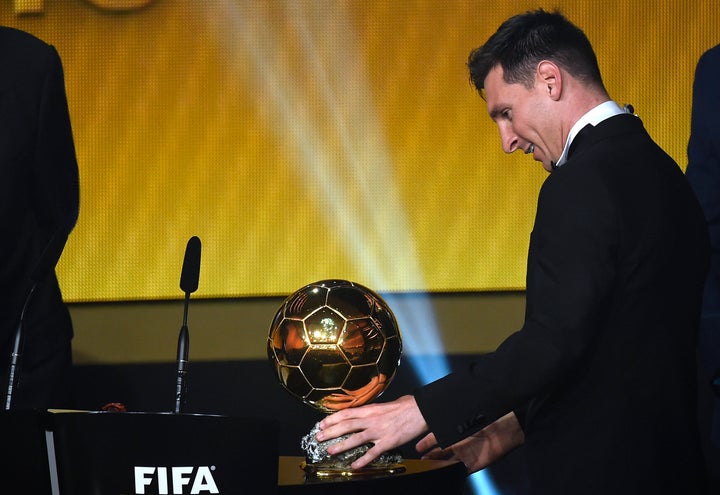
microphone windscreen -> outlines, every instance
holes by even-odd
[[[186,293],[191,293],[197,290],[199,282],[199,277],[201,253],[201,244],[200,240],[197,236],[193,236],[189,240],[186,247],[180,282],[180,288]]]

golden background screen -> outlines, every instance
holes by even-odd
[[[287,294],[308,283],[325,278],[350,279],[380,291],[470,291],[523,289],[527,247],[540,185],[546,176],[540,164],[521,154],[505,155],[482,100],[469,84],[465,65],[469,51],[483,43],[505,18],[539,5],[516,1],[142,0],[0,0],[0,23],[26,30],[55,45],[62,57],[81,178],[81,214],[58,267],[65,298],[71,302],[180,298],[179,280],[186,243],[195,234],[203,241],[198,297],[216,298]],[[720,41],[720,8],[713,1],[555,1],[570,19],[584,29],[595,46],[607,89],[618,103],[632,103],[652,135],[684,169],[689,131],[693,73],[699,54]]]

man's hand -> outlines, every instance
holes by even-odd
[[[478,432],[445,449],[438,447],[435,437],[431,432],[416,444],[416,450],[424,454],[422,459],[435,459],[458,460],[464,463],[468,470],[469,475],[486,467],[524,442],[524,434],[514,413],[511,412],[497,420]]]
[[[359,469],[367,465],[383,453],[398,447],[427,432],[428,427],[419,409],[413,396],[407,395],[390,402],[371,404],[359,407],[349,408],[334,413],[322,420],[319,425],[321,431],[317,435],[317,440],[321,442],[344,435],[352,433],[348,438],[343,441],[328,447],[328,453],[332,455],[369,443],[374,445],[364,455],[353,462],[351,468]]]

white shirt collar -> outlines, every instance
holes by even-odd
[[[609,100],[593,108],[580,118],[572,127],[569,133],[563,150],[560,157],[554,166],[558,167],[562,165],[567,161],[568,151],[573,140],[578,133],[588,124],[595,126],[601,122],[609,118],[619,114],[627,112],[614,101]]]

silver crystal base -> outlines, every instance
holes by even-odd
[[[350,464],[362,456],[372,447],[371,442],[338,454],[332,455],[327,452],[328,447],[342,441],[351,435],[347,435],[321,442],[317,442],[316,435],[320,429],[317,422],[312,430],[301,439],[301,446],[305,454],[306,461],[302,467],[309,475],[323,477],[346,477],[370,475],[375,475],[379,473],[391,474],[405,471],[401,455],[397,450],[382,454],[365,468],[358,470],[353,470]]]

